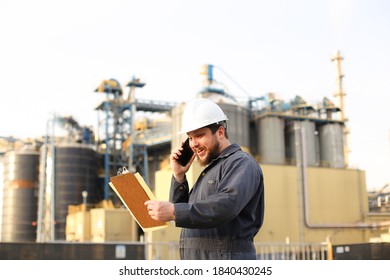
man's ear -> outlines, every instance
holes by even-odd
[[[223,126],[219,126],[218,130],[217,131],[219,137],[221,137],[225,136],[225,128]]]

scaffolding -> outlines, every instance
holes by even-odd
[[[149,183],[148,148],[162,143],[167,143],[171,141],[171,131],[166,131],[163,137],[155,133],[153,129],[149,129],[141,134],[136,128],[135,116],[137,111],[158,112],[170,112],[176,103],[168,102],[161,102],[153,100],[144,100],[135,98],[135,89],[144,87],[145,83],[141,82],[140,79],[134,77],[125,85],[130,88],[126,97],[121,86],[116,79],[104,80],[95,91],[106,94],[105,100],[94,109],[98,111],[98,130],[97,151],[104,156],[104,199],[108,200],[110,195],[108,186],[110,177],[116,175],[124,166],[131,172],[139,172],[147,184]]]
[[[141,88],[146,84],[139,82],[141,80],[134,78],[127,84],[130,88],[127,98],[125,98],[120,83],[114,79],[104,80],[94,92],[105,93],[105,100],[94,109],[98,111],[98,130],[97,151],[104,156],[104,178],[103,195],[105,200],[109,200],[109,183],[110,177],[116,175],[119,170],[125,166],[131,171],[134,172],[142,166],[141,170],[141,175],[147,174],[147,149],[141,145],[134,145],[131,141],[130,150],[130,155],[128,158],[122,148],[124,142],[128,139],[134,139],[134,127],[136,107],[135,100],[135,88]]]

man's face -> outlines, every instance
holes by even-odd
[[[220,153],[220,144],[218,138],[218,130],[214,135],[209,128],[201,128],[196,130],[195,130],[188,133],[188,137],[190,138],[190,146],[194,151],[199,162],[203,167],[211,163],[214,159],[218,157]]]

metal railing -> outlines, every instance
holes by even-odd
[[[331,253],[328,252],[329,248],[329,244],[325,242],[319,243],[255,243],[255,246],[258,260],[327,260],[331,258]],[[154,242],[152,243],[145,243],[145,253],[146,259],[165,260],[180,260],[179,251],[179,246],[177,242]]]
[[[257,254],[257,259],[266,260],[327,260],[329,255],[328,252],[328,244],[324,242],[322,243],[255,243],[256,250]]]

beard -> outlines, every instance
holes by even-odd
[[[208,165],[219,156],[220,152],[220,143],[217,141],[215,141],[213,146],[209,149],[208,155],[202,160],[197,156],[197,159],[201,166],[206,166]]]

